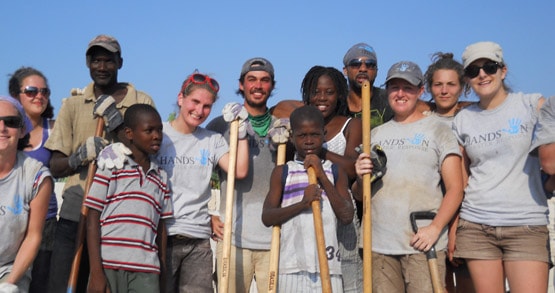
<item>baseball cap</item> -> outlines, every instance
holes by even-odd
[[[25,125],[25,128],[24,133],[27,134],[33,129],[33,127],[30,120],[26,114],[23,108],[23,107],[19,101],[11,97],[7,96],[0,96],[0,101],[3,101],[11,103],[17,110],[22,118]]]
[[[489,41],[484,42],[478,42],[470,45],[466,47],[462,55],[463,65],[465,69],[474,61],[482,58],[486,58],[499,63],[503,63],[503,54],[502,49],[499,44]]]
[[[113,37],[108,35],[104,35],[102,34],[97,36],[89,42],[86,53],[86,55],[89,55],[89,52],[92,47],[97,46],[101,47],[113,53],[117,53],[117,52],[121,53],[121,49],[119,44],[117,40]]]
[[[392,79],[396,78],[400,78],[405,80],[415,86],[419,86],[423,84],[424,80],[422,72],[419,66],[413,62],[407,61],[402,61],[392,65],[388,71],[387,76],[385,83],[386,83]]]
[[[273,80],[274,76],[274,70],[273,66],[270,61],[264,58],[260,57],[256,57],[248,60],[243,64],[240,76],[243,77],[247,72],[252,71],[265,71],[269,73]]]
[[[370,60],[374,60],[377,64],[377,58],[375,50],[369,45],[365,43],[359,43],[354,45],[347,51],[347,52],[344,57],[343,60],[344,65],[347,66],[350,61],[354,59],[357,59],[362,57],[366,57]]]

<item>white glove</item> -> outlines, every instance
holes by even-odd
[[[248,113],[246,109],[240,104],[235,102],[232,102],[225,105],[222,111],[223,118],[226,122],[230,122],[239,119],[239,126],[238,139],[244,139],[248,132],[253,134],[252,127],[249,122],[248,117]]]
[[[14,284],[6,282],[2,283],[0,283],[0,293],[18,293],[20,292],[18,286]]]
[[[133,154],[131,153],[133,152],[122,143],[118,142],[119,143],[114,143],[104,148],[100,153],[97,160],[97,168],[101,170],[108,169],[123,169],[124,164],[127,160],[127,155]]]
[[[286,143],[289,139],[290,131],[290,123],[288,118],[281,118],[275,120],[268,132],[268,134],[270,137],[273,143],[278,144]]]

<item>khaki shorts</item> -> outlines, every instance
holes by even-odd
[[[372,252],[372,280],[373,278],[372,292],[377,293],[405,292],[408,293],[433,292],[433,288],[431,278],[428,262],[424,253],[420,253],[404,255],[387,255],[379,254]],[[437,260],[440,278],[443,285],[445,288],[445,280],[446,268],[445,263],[446,253],[443,251],[437,251]]]
[[[550,263],[549,240],[548,229],[546,225],[502,226],[497,227],[493,226],[478,224],[460,219],[457,228],[455,257],[470,259],[491,260],[500,259],[504,261],[537,261]]]

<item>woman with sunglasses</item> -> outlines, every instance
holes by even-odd
[[[479,42],[467,46],[462,56],[467,84],[479,98],[479,102],[461,110],[454,119],[453,128],[463,150],[463,174],[466,178],[465,196],[460,211],[460,218],[457,225],[455,256],[466,260],[476,292],[504,292],[505,276],[508,281],[511,292],[547,292],[549,256],[547,201],[542,188],[539,159],[529,154],[534,128],[537,121],[538,110],[545,99],[539,94],[512,93],[504,82],[508,71],[500,45],[492,42]]]
[[[0,292],[28,292],[31,279],[30,268],[41,244],[42,232],[53,187],[52,177],[48,169],[38,161],[27,156],[22,150],[28,145],[29,138],[28,133],[32,126],[20,103],[13,98],[0,96],[0,188],[2,192],[0,196],[0,234],[2,238],[0,242]]]
[[[29,144],[24,150],[27,155],[43,163],[47,167],[49,167],[51,152],[43,146],[46,141],[54,124],[54,110],[50,100],[50,92],[47,79],[41,71],[31,67],[21,67],[12,74],[9,80],[9,94],[20,102],[33,127],[30,131],[30,137]],[[33,264],[32,277],[30,292],[43,292],[44,285],[48,283],[51,256],[54,242],[54,238],[56,223],[56,217],[58,208],[56,194],[52,192],[43,232],[42,242],[38,253]]]
[[[304,104],[317,107],[323,114],[325,122],[325,146],[327,150],[325,157],[345,170],[351,183],[356,177],[354,164],[358,155],[355,149],[362,143],[362,127],[360,119],[346,117],[347,109],[346,100],[348,93],[348,84],[343,74],[338,70],[332,67],[313,66],[306,74],[302,82],[301,91]],[[337,234],[341,259],[341,266],[344,292],[359,292],[362,288],[362,260],[358,251],[358,219],[351,223],[344,225],[340,223],[337,227]]]

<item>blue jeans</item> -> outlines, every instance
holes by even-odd
[[[57,223],[53,249],[51,258],[50,275],[48,290],[49,293],[60,293],[67,292],[69,278],[76,247],[77,232],[79,223],[65,219],[60,218]],[[84,244],[81,260],[78,279],[75,292],[86,292],[89,272],[88,252]]]
[[[168,236],[167,249],[167,262],[168,270],[167,293],[187,292],[202,293],[213,293],[214,291],[212,283],[213,279],[213,254],[210,245],[210,239],[196,239],[178,235]]]

